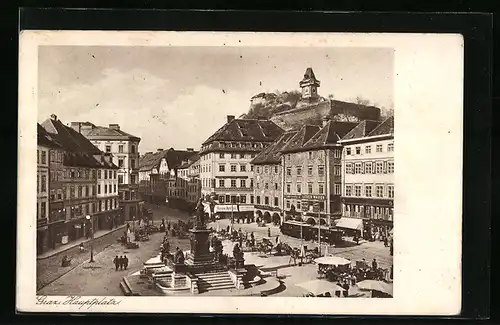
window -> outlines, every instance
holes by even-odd
[[[301,184],[299,183],[297,184],[296,185],[296,189],[297,193],[301,193]]]
[[[119,158],[118,161],[118,167],[123,168],[124,166],[124,160],[123,158]]]
[[[286,184],[286,189],[287,193],[290,193],[291,191],[291,184],[289,183]]]
[[[113,172],[114,176],[114,179],[118,178],[117,177],[117,172],[115,171]]]
[[[308,154],[309,159],[312,159],[313,158],[313,154],[314,153],[310,152]]]
[[[287,167],[287,176],[291,176],[291,167]]]
[[[116,193],[117,191],[117,185],[115,184],[113,184],[113,188],[114,188],[113,192]]]
[[[347,196],[351,196],[352,194],[352,186],[350,185],[346,185],[345,191],[345,195]]]
[[[301,201],[297,201],[297,210],[300,210],[301,208]]]
[[[225,186],[225,180],[221,179],[219,181],[219,186],[220,188],[224,188]]]
[[[341,150],[334,150],[334,158],[341,158]]]
[[[322,166],[318,166],[318,176],[320,177],[324,177],[324,166],[320,165]]]
[[[123,175],[118,175],[118,182],[119,184],[123,184]]]
[[[47,187],[46,189],[47,183],[46,175],[42,175],[41,178],[41,188],[40,190],[42,193],[47,191]]]
[[[225,165],[223,164],[219,164],[219,172],[225,172]]]
[[[256,171],[257,174],[261,173],[260,172],[260,168],[261,167],[257,166]]]
[[[279,204],[278,197],[274,197],[274,206],[278,206]]]
[[[40,152],[41,151],[37,150],[37,164],[41,163],[40,162]]]
[[[224,153],[220,153],[219,156],[219,158],[224,158],[225,154],[224,156]]]
[[[291,156],[292,155],[288,154],[286,156],[287,160],[290,160]]]
[[[274,189],[277,190],[278,190],[278,183],[275,183]]]
[[[46,217],[46,202],[41,202],[41,217],[44,218]]]
[[[236,159],[236,154],[232,153],[231,155],[231,159]]]
[[[85,186],[85,197],[88,197],[89,195],[89,187],[87,186]]]
[[[245,172],[246,170],[246,165],[240,165],[240,170],[241,172]]]
[[[341,195],[341,184],[334,184],[334,195]]]
[[[383,173],[383,162],[376,162],[376,173],[379,174]]]
[[[136,160],[135,159],[131,159],[131,166],[129,167],[133,168],[136,168]]]
[[[351,155],[351,148],[346,148],[346,155]]]
[[[135,145],[132,145],[131,148],[131,153],[134,154],[136,153],[135,147],[136,149]]]
[[[231,182],[231,187],[234,188],[236,187],[236,180],[232,179]]]
[[[297,171],[297,176],[301,176],[302,174],[302,167],[300,166],[298,166],[296,167]]]
[[[92,179],[96,179],[96,171],[94,170],[92,170]],[[116,172],[115,173],[116,175]]]
[[[70,188],[70,198],[74,198],[75,196],[75,189],[72,185]]]
[[[313,166],[308,166],[308,176],[312,176],[313,172]]]
[[[136,176],[135,175],[131,175],[130,178],[130,183],[132,184],[136,184]]]
[[[290,209],[290,201],[288,200],[286,200],[286,208],[289,209]]]
[[[318,190],[319,194],[323,194],[324,192],[324,185],[323,183],[319,183],[318,188]],[[311,185],[311,190],[312,188],[312,183]]]
[[[236,172],[237,170],[236,169],[236,165],[231,165],[230,168],[231,172]]]
[[[103,171],[104,177],[104,179],[107,179],[108,178],[108,174],[106,170]]]
[[[334,175],[336,176],[340,176],[341,172],[340,171],[340,166],[334,166]]]
[[[241,195],[240,198],[240,203],[241,203],[245,204],[246,202],[246,196],[245,195]]]
[[[246,180],[242,179],[244,180],[240,180],[240,187],[245,188],[246,186]]]
[[[380,144],[376,145],[376,152],[382,152],[382,146],[383,145]]]
[[[265,183],[265,189],[268,189],[268,183]]]
[[[250,188],[253,188],[254,185],[253,180],[252,178],[250,181]]]
[[[355,185],[355,196],[361,196],[361,186],[359,185]]]
[[[257,196],[256,199],[257,204],[260,204],[260,196]]]
[[[106,184],[104,184],[104,194],[107,194],[108,192],[108,188]]]
[[[354,173],[357,174],[361,174],[361,169],[362,165],[361,163],[357,163],[355,164]]]
[[[388,185],[388,197],[390,198],[394,198],[394,186],[392,185]]]
[[[258,182],[256,185],[257,190],[258,189],[260,188],[260,184]]]
[[[112,193],[112,185],[111,184],[107,185],[109,186],[109,191],[108,189],[109,193]]]
[[[269,197],[267,196],[265,196],[264,200],[264,204],[267,205],[269,205]]]
[[[123,145],[119,145],[118,150],[119,153],[123,153],[124,146]]]
[[[394,163],[393,161],[389,161],[387,164],[387,168],[388,168],[387,172],[390,173],[394,173]]]
[[[253,172],[254,170],[254,165],[250,165],[250,171]]]
[[[372,172],[372,163],[370,162],[366,162],[365,165],[365,173],[367,174],[371,174]]]
[[[308,183],[308,194],[312,194],[313,190],[313,185],[312,183]]]
[[[370,185],[365,185],[365,196],[368,197],[372,197],[372,186]]]
[[[240,154],[240,159],[244,159],[245,157],[245,155],[244,154]]]
[[[389,152],[393,152],[394,150],[394,143],[389,143],[387,146],[387,151]]]
[[[250,195],[250,203],[253,204],[254,204],[254,196],[252,195]]]
[[[112,152],[111,151],[111,145],[106,145],[105,147],[105,151],[108,153]]]
[[[82,187],[80,186],[78,186],[78,197],[81,198],[82,196]]]
[[[371,152],[371,146],[369,145],[368,144],[365,148],[365,152],[366,154],[370,154]]]
[[[218,198],[220,204],[224,203],[224,196],[222,195],[221,194]]]
[[[41,154],[41,162],[42,164],[46,164],[46,159],[47,159],[46,155],[46,151],[42,151]]]
[[[361,153],[361,147],[355,147],[355,149],[356,155],[360,155]]]
[[[379,197],[383,197],[383,186],[381,185],[377,185],[376,188],[376,196]]]
[[[345,167],[345,173],[348,174],[352,174],[353,172],[353,165],[351,164],[346,164]]]

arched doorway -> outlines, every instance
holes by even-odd
[[[327,223],[325,219],[321,218],[320,219],[320,225],[326,225]]]
[[[257,220],[255,221],[259,221],[262,220],[262,212],[260,210],[256,210],[258,211],[255,211],[255,215]]]
[[[276,224],[280,224],[281,219],[278,213],[274,213],[272,216],[272,222]]]
[[[263,218],[266,223],[270,223],[272,220],[270,213],[266,211],[263,216]]]

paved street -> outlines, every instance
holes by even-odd
[[[158,253],[163,234],[154,234],[148,242],[141,242],[139,249],[127,250],[115,240],[123,234],[121,230],[94,240],[94,251],[95,263],[91,265],[87,262],[91,258],[89,249],[82,253],[75,247],[58,255],[37,261],[37,293],[45,295],[121,295],[119,285],[120,279],[129,272],[134,272],[142,268],[142,263]],[[187,213],[163,207],[153,207],[153,219],[157,225],[163,216],[169,221],[186,220]],[[112,261],[115,256],[125,254],[129,259],[129,270],[116,272]],[[176,246],[189,250],[189,242],[185,239],[180,241],[175,238],[171,238],[171,246],[174,250]],[[72,260],[72,266],[61,268],[61,261],[62,255],[68,255]]]

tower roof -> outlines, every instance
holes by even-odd
[[[320,81],[316,78],[312,68],[310,67],[308,67],[305,72],[304,75],[303,79],[299,83],[301,87],[302,87],[313,84],[319,87],[320,85]]]

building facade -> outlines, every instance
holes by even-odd
[[[93,157],[103,153],[91,143],[84,136],[73,129],[64,125],[55,114],[41,124],[44,129],[62,148],[62,173],[59,173],[59,177],[53,179],[58,183],[51,186],[55,189],[56,198],[58,198],[58,189],[62,188],[63,209],[53,209],[55,224],[51,233],[51,246],[55,247],[83,237],[90,237],[92,229],[91,224],[85,217],[89,216],[93,218],[97,208],[96,188],[97,180],[97,171],[102,168],[102,164]],[[60,157],[55,154],[54,159],[54,166],[58,166],[59,170],[53,171],[60,172]],[[61,222],[64,214],[64,223]]]
[[[344,217],[362,219],[365,236],[371,236],[376,233],[386,233],[393,227],[394,209],[394,119],[391,117],[382,122],[363,121],[340,141],[344,146],[342,163],[343,167],[343,178],[342,209]]]
[[[201,191],[206,200],[216,204],[210,209],[209,214],[216,214],[220,217],[241,218],[254,218],[254,178],[253,168],[250,162],[255,156],[270,145],[282,135],[283,130],[269,120],[237,119],[232,116],[227,116],[227,123],[203,143],[200,153],[200,171]]]
[[[250,203],[254,203],[255,211],[255,217],[259,219],[277,224],[283,222],[283,171],[281,163],[281,150],[296,133],[293,130],[285,133],[275,142],[256,156],[251,162],[254,167],[254,198]]]
[[[95,230],[108,229],[112,229],[119,225],[124,224],[124,219],[120,212],[118,185],[118,173],[119,167],[112,162],[112,155],[108,153],[104,153],[100,156],[95,157],[103,165],[97,172],[97,184],[96,191],[97,205],[95,213]]]
[[[141,217],[139,206],[141,201],[139,195],[139,146],[141,139],[122,130],[119,124],[109,124],[108,127],[97,126],[89,122],[72,122],[71,127],[76,131],[83,135],[95,146],[101,151],[111,155],[113,164],[117,166],[118,195],[119,205],[122,214],[119,218],[124,221],[128,221]]]
[[[318,223],[332,225],[334,220],[341,217],[341,168],[342,146],[337,142],[356,125],[355,123],[330,121],[325,119],[322,127],[306,125],[300,129],[294,137],[282,148],[283,186],[284,192],[283,196],[286,219],[300,218],[304,221],[314,225]]]
[[[38,131],[37,138],[37,193],[36,218],[37,240],[37,255],[46,251],[49,247],[48,221],[50,212],[49,200],[49,164],[50,150],[55,147],[55,145],[50,137],[46,133],[41,125],[37,124]]]

